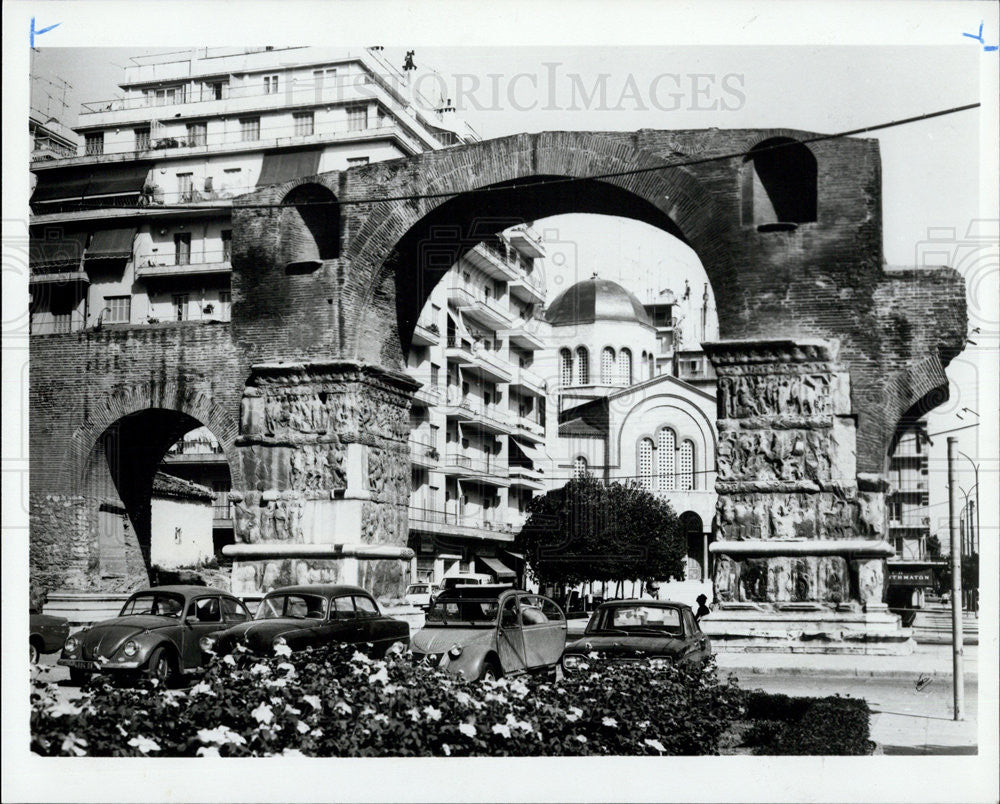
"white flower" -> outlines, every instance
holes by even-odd
[[[665,753],[666,749],[665,747],[659,740],[646,738],[644,741],[644,744],[654,748],[657,752],[661,754]]]
[[[645,720],[644,721],[640,721],[637,725],[637,727],[641,729],[645,729],[649,727],[651,721]]]
[[[222,661],[226,664],[234,667],[236,663],[234,658],[231,654],[227,654],[227,655],[223,657]]]
[[[250,673],[254,676],[258,676],[269,675],[271,671],[269,667],[261,663],[258,663],[250,668]]]
[[[388,683],[389,679],[386,667],[382,666],[378,671],[369,677],[369,683],[380,683],[384,685]]]
[[[348,715],[352,714],[352,709],[346,702],[342,700],[338,700],[334,707],[335,709],[343,714]]]
[[[287,679],[283,677],[272,679],[265,679],[264,683],[266,687],[271,688],[283,688],[287,686]]]
[[[245,745],[246,741],[240,734],[223,725],[220,725],[213,729],[202,729],[198,731],[196,736],[202,743],[233,744]]]
[[[602,724],[607,727],[617,728],[618,724],[616,718],[607,717],[602,718]]]
[[[492,731],[494,734],[498,734],[507,738],[511,738],[511,733],[509,727],[505,725],[499,724],[494,724],[492,727]]]
[[[303,721],[299,720],[296,725],[297,730],[301,733],[304,734],[310,731],[310,726]]]
[[[411,708],[406,712],[414,722],[419,722],[421,719],[420,711],[415,708]]]
[[[472,700],[471,696],[466,692],[460,690],[455,693],[454,696],[457,702],[463,706],[467,706],[471,704]]]
[[[582,743],[586,743],[588,741],[586,736],[582,735],[575,735],[575,739]]]
[[[314,709],[318,711],[322,709],[322,703],[319,697],[315,695],[306,695],[302,697],[302,701],[309,704]]]
[[[570,707],[567,716],[566,714],[566,719],[572,722],[578,721],[583,714],[583,710],[577,707]]]
[[[71,753],[77,756],[83,756],[87,754],[86,747],[88,743],[85,739],[77,737],[72,731],[66,736],[61,745],[61,751],[65,753]]]
[[[443,751],[446,756],[450,756],[451,754],[451,750],[449,745],[448,744],[444,744],[443,743],[442,748]]]
[[[394,684],[386,684],[383,689],[384,694],[389,695],[395,694],[399,690],[399,686]]]
[[[75,706],[72,702],[65,700],[59,701],[49,709],[49,715],[53,717],[74,716],[83,711],[81,707]]]
[[[270,724],[273,720],[273,712],[270,706],[264,703],[262,703],[251,712],[251,716],[263,725]]]
[[[459,724],[458,729],[461,733],[471,738],[476,737],[477,731],[474,725],[467,723]]]
[[[441,710],[435,708],[429,705],[424,707],[424,712],[430,720],[435,721],[440,721],[442,714]]]
[[[281,756],[286,757],[304,757],[307,756],[298,749],[286,747],[282,752]]]
[[[189,692],[191,696],[202,694],[217,697],[217,695],[209,685],[203,681],[200,681],[190,689]]]
[[[534,729],[529,722],[522,720],[517,720],[510,712],[506,716],[506,723],[509,727],[518,728],[531,733]]]
[[[274,653],[278,656],[285,657],[290,656],[292,652],[288,645],[283,643],[277,643],[273,645]]]
[[[208,757],[212,757],[216,758],[220,757],[219,749],[214,746],[202,746],[197,749],[196,754],[197,756]]]
[[[372,664],[372,660],[368,656],[363,653],[359,651],[355,651],[355,652],[352,656],[350,661],[354,663],[365,664],[365,665]]]
[[[294,677],[296,674],[295,666],[288,662],[281,662],[277,665],[277,669],[286,671],[287,677]]]
[[[136,748],[141,754],[147,754],[152,751],[160,751],[159,745],[152,739],[142,736],[136,736],[128,741],[128,745]]]
[[[508,699],[503,695],[490,692],[483,697],[487,701],[495,701],[503,705],[508,705]]]
[[[292,714],[297,715],[301,715],[301,710],[289,704],[286,704],[285,711]]]
[[[525,697],[529,692],[528,688],[521,680],[514,680],[510,686],[510,692],[520,697]]]
[[[377,722],[384,723],[388,722],[389,718],[385,714],[379,713],[373,715],[371,719]]]

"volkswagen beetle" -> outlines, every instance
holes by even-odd
[[[563,612],[555,602],[545,597],[499,585],[478,585],[446,589],[435,599],[427,613],[424,627],[414,635],[411,647],[415,661],[437,667],[468,679],[494,678],[525,673],[556,672],[566,641],[567,624]]]
[[[593,614],[581,638],[567,645],[562,662],[564,670],[569,673],[592,660],[618,662],[649,661],[653,664],[682,662],[700,666],[707,662],[712,654],[710,642],[699,626],[690,607],[681,603],[652,600],[619,600],[602,604]]]
[[[395,642],[407,643],[409,636],[409,626],[406,622],[383,615],[374,599],[363,588],[346,585],[319,585],[285,586],[270,592],[261,600],[254,619],[205,638],[200,642],[204,653],[230,653],[238,643],[257,654],[271,654],[276,644],[283,644],[294,650],[330,643],[364,644],[371,642],[373,655],[380,656]]]
[[[57,652],[61,649],[69,633],[69,626],[66,618],[38,613],[31,613],[29,626],[30,630],[29,641],[30,661],[32,665],[38,662],[41,654]]]
[[[174,585],[156,587],[133,594],[125,603],[118,617],[99,622],[70,636],[65,642],[58,664],[69,667],[72,681],[82,682],[95,672],[107,673],[142,672],[165,683],[173,682],[179,674],[193,672],[203,664],[199,641],[203,636],[250,619],[250,613],[242,602],[226,592],[204,586]]]

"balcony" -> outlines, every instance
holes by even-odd
[[[545,435],[545,431],[544,424],[534,418],[521,416],[514,420],[514,427],[518,435],[532,441],[537,442],[544,441]]]
[[[545,300],[545,294],[542,283],[541,278],[533,272],[531,273],[519,273],[516,279],[509,282],[508,287],[510,293],[525,302],[534,304],[541,303]]]
[[[465,368],[467,372],[481,377],[485,380],[497,383],[508,383],[512,377],[512,371],[509,362],[502,358],[497,350],[491,350],[480,345],[478,349],[474,343],[472,352],[473,362]]]
[[[545,256],[545,253],[540,234],[530,226],[523,225],[515,228],[507,233],[507,237],[512,245],[523,255],[529,258],[540,258]]]
[[[509,465],[509,475],[511,487],[520,487],[527,488],[538,491],[543,491],[545,488],[542,472],[529,466],[517,465]]]
[[[466,514],[455,511],[445,511],[412,507],[408,509],[409,526],[411,530],[435,535],[454,536],[480,540],[490,540],[512,542],[516,531],[513,525],[505,520],[500,514],[493,515],[492,510]]]
[[[153,278],[187,276],[214,274],[230,274],[232,269],[230,261],[224,260],[212,262],[197,262],[183,263],[149,262],[136,268],[136,277],[148,279]]]
[[[480,481],[492,485],[505,487],[509,485],[507,464],[493,456],[486,456],[480,452],[471,455],[466,452],[452,449],[447,451],[442,466],[443,471],[457,476],[461,479]]]
[[[473,407],[473,418],[466,424],[475,429],[496,434],[510,434],[514,428],[506,411],[496,406]]]
[[[221,445],[217,441],[203,438],[191,438],[176,442],[164,456],[164,461],[168,463],[200,464],[204,463],[213,464],[225,464],[227,461]]]
[[[510,383],[512,389],[518,389],[532,393],[540,396],[545,394],[546,384],[545,380],[539,375],[527,367],[519,367],[513,371]]]
[[[478,297],[464,287],[452,284],[448,289],[448,301],[467,318],[490,330],[497,330],[510,328],[513,321],[513,317],[509,309],[495,298],[486,296]]]
[[[413,395],[413,406],[435,406],[441,403],[442,396],[440,390],[437,386],[425,382]]]
[[[546,345],[545,341],[534,333],[529,331],[522,325],[510,329],[502,330],[499,334],[509,339],[511,345],[516,346],[526,351],[535,351],[544,349]]]
[[[487,240],[479,243],[464,255],[466,260],[492,278],[507,282],[515,280],[519,274],[517,268],[509,261],[507,253],[501,244]]]
[[[446,418],[455,419],[462,422],[467,422],[471,421],[476,417],[471,402],[467,399],[448,394],[448,397],[441,406],[441,408]]]
[[[452,335],[447,338],[445,353],[447,360],[460,366],[471,366],[475,361],[472,350],[472,341],[468,338],[458,337]]]
[[[440,460],[440,454],[435,445],[425,441],[410,438],[409,442],[411,463],[412,465],[430,469],[437,467]]]
[[[438,344],[441,338],[440,329],[436,323],[430,322],[418,321],[414,329],[411,341],[413,345],[429,346]]]

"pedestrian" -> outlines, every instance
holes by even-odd
[[[707,605],[707,596],[704,594],[700,594],[696,599],[698,606],[695,616],[696,620],[700,620],[705,615],[709,614],[710,610]]]

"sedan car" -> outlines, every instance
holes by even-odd
[[[118,617],[99,622],[74,634],[66,640],[58,664],[69,667],[72,680],[81,682],[94,672],[142,671],[164,683],[172,682],[178,674],[192,672],[202,665],[202,657],[199,642],[203,636],[250,619],[249,611],[240,600],[221,590],[196,585],[173,585],[156,587],[133,594],[125,603]]]
[[[229,653],[239,644],[258,654],[271,653],[276,645],[286,645],[292,650],[332,643],[355,644],[361,646],[371,642],[370,653],[380,657],[396,642],[406,643],[409,638],[409,625],[405,622],[383,615],[374,599],[361,587],[342,585],[302,585],[279,588],[270,592],[262,599],[254,619],[203,639],[200,646],[205,653]]]
[[[409,584],[403,598],[408,604],[424,608],[428,608],[431,604],[439,591],[433,584],[424,582]]]
[[[556,672],[566,641],[566,618],[558,605],[548,598],[500,585],[460,586],[443,591],[428,610],[424,627],[414,635],[411,646],[415,660],[470,679],[490,679],[530,672]]]
[[[681,603],[652,600],[619,600],[603,604],[594,612],[581,638],[567,646],[563,658],[563,667],[566,672],[572,672],[592,659],[616,662],[634,662],[648,660],[653,663],[687,663],[700,666],[707,662],[712,654],[710,642],[699,626],[690,607]]]
[[[68,619],[39,613],[31,613],[30,617],[29,652],[31,664],[36,664],[43,653],[53,653],[61,649],[69,633]]]

